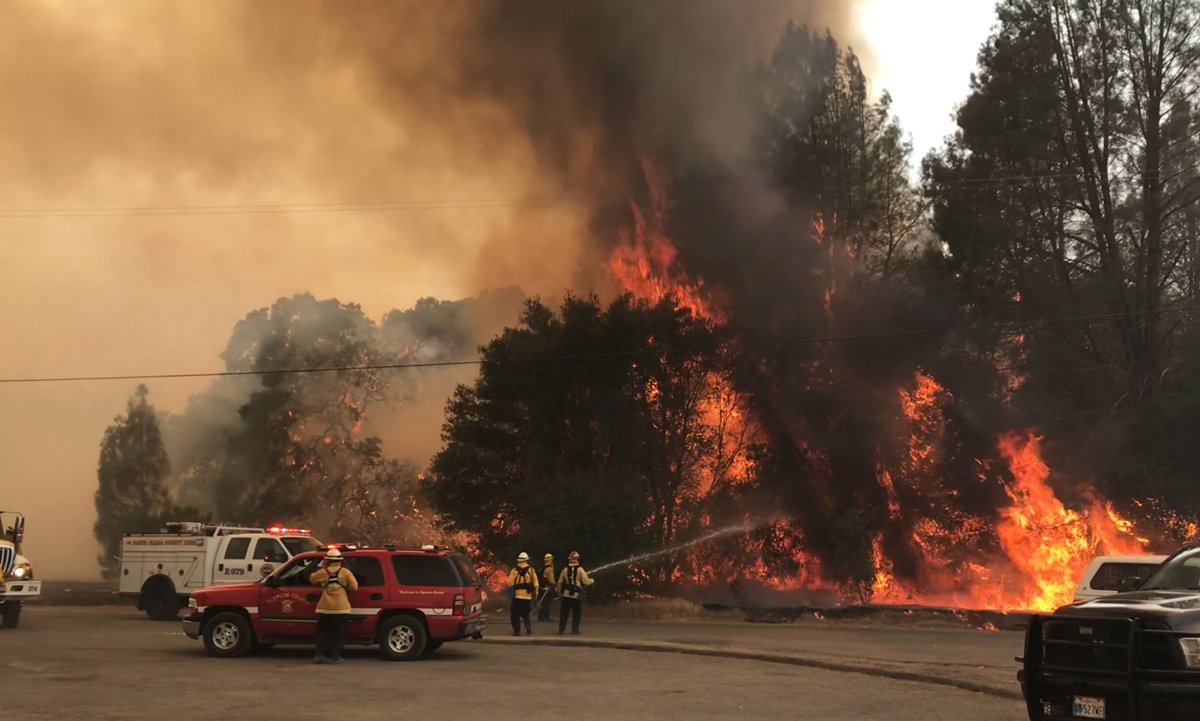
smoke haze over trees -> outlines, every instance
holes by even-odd
[[[943,152],[926,160],[925,173],[936,232],[949,248],[948,266],[964,303],[981,322],[1014,321],[1059,316],[1110,315],[1092,322],[1051,324],[1024,334],[1020,345],[997,349],[997,355],[1026,380],[1013,401],[1024,417],[1055,419],[1054,434],[1063,439],[1061,461],[1100,475],[1106,489],[1121,495],[1159,496],[1190,516],[1200,512],[1200,498],[1194,491],[1195,456],[1170,428],[1190,427],[1197,413],[1197,278],[1200,271],[1200,148],[1196,146],[1200,8],[1180,0],[1115,0],[1086,4],[1010,0],[1002,4],[1000,29],[982,51],[973,91],[958,114],[960,132]]]
[[[229,521],[304,521],[338,537],[421,539],[446,529],[493,561],[534,543],[602,560],[753,520],[766,525],[642,570],[644,582],[751,580],[774,586],[823,584],[860,599],[897,585],[949,593],[967,582],[995,586],[1024,548],[998,530],[1029,497],[1015,456],[1042,447],[1054,470],[1046,482],[1086,522],[1117,510],[1162,544],[1184,535],[1163,510],[1200,515],[1186,431],[1200,416],[1195,309],[1199,275],[1195,3],[1178,0],[1005,0],[949,145],[923,162],[921,187],[910,184],[911,151],[887,95],[869,83],[871,58],[855,54],[854,2],[464,0],[371,7],[310,2],[252,12],[238,3],[205,3],[171,42],[130,56],[121,44],[173,19],[152,2],[110,19],[105,32],[78,38],[79,64],[44,50],[78,39],[70,21],[51,10],[16,12],[0,39],[39,38],[12,105],[0,112],[0,151],[24,177],[0,185],[28,207],[281,204],[305,214],[265,212],[232,229],[214,215],[172,225],[160,218],[98,220],[137,261],[113,264],[112,278],[141,273],[165,280],[129,304],[164,306],[161,320],[112,343],[180,345],[194,316],[208,339],[235,329],[220,357],[225,370],[269,373],[219,378],[162,421],[163,480],[177,500]],[[203,243],[226,282],[197,292],[172,250]],[[28,143],[36,117],[59,97],[75,98],[57,133],[90,142]],[[483,345],[483,366],[277,374],[268,371],[470,360]],[[638,363],[528,363],[529,356],[631,353]],[[728,460],[723,412],[739,420],[737,482],[718,470]],[[325,199],[363,201],[325,214],[303,204]],[[190,295],[208,302],[203,313],[166,310]],[[236,293],[262,269],[271,291]],[[563,517],[569,502],[588,509],[583,527]],[[229,77],[160,71],[184,64]],[[141,194],[128,200],[103,195],[116,186]]]

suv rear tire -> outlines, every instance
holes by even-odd
[[[2,622],[0,622],[0,627],[7,629],[17,628],[22,608],[22,602],[18,600],[11,600],[0,603],[0,615],[2,615]]]
[[[203,636],[204,644],[209,655],[224,658],[238,657],[246,653],[253,645],[254,639],[249,623],[245,616],[235,612],[223,612],[217,614],[204,625]]]
[[[424,653],[427,643],[427,633],[424,625],[419,619],[406,615],[399,615],[386,620],[379,633],[379,640],[381,652],[384,658],[394,661],[408,661],[417,659]]]

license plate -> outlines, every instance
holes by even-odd
[[[1102,719],[1106,719],[1105,706],[1105,699],[1093,697],[1085,697],[1073,696],[1072,715],[1077,718]]]

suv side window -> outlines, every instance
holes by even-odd
[[[233,538],[227,543],[224,559],[229,560],[243,560],[246,558],[250,543],[250,538]]]
[[[272,563],[279,563],[286,562],[289,557],[281,544],[277,539],[271,538],[262,538],[256,542],[253,554],[254,560],[261,560]]]
[[[366,556],[352,556],[344,559],[344,565],[355,577],[360,587],[376,587],[385,585],[382,566],[377,558]]]
[[[308,577],[318,569],[322,560],[319,556],[314,558],[302,559],[296,561],[290,566],[278,574],[273,584],[282,587],[312,587]]]
[[[403,585],[420,586],[434,586],[451,587],[464,585],[451,561],[447,557],[426,555],[392,555],[392,561],[398,582]]]

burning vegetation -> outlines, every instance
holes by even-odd
[[[1194,337],[1184,335],[1186,292],[1200,294],[1200,251],[1179,230],[1153,253],[1138,244],[1164,228],[1141,215],[1163,187],[1073,190],[1022,182],[996,189],[976,177],[1062,178],[1117,161],[1081,156],[1070,127],[1038,126],[1019,148],[1009,147],[1005,128],[1032,126],[1016,117],[999,130],[980,120],[1023,104],[1030,118],[1060,118],[1045,106],[1073,96],[1055,85],[1079,68],[1055,69],[1055,34],[1086,18],[1045,18],[1018,1],[1005,3],[996,37],[984,48],[982,73],[960,119],[963,130],[943,155],[927,159],[925,188],[911,186],[909,149],[886,94],[873,94],[857,54],[794,19],[846,31],[845,3],[610,0],[602,3],[493,0],[455,6],[453,60],[435,85],[515,134],[537,159],[537,187],[570,189],[582,251],[565,299],[533,299],[482,335],[456,333],[435,302],[414,308],[421,327],[392,314],[376,325],[357,306],[297,296],[246,317],[224,356],[230,370],[267,373],[218,388],[166,433],[179,486],[220,513],[247,508],[273,521],[317,513],[336,529],[378,537],[437,529],[495,566],[524,551],[580,549],[590,561],[637,558],[613,585],[641,594],[688,586],[716,589],[740,599],[762,592],[824,593],[849,601],[1045,610],[1067,602],[1082,568],[1097,554],[1159,552],[1197,532],[1189,514],[1172,508],[1186,494],[1188,458],[1159,440],[1163,382],[1194,399]],[[480,365],[449,383],[440,447],[387,455],[384,441],[442,423],[441,409],[384,433],[389,417],[414,403],[429,376],[386,372],[373,364],[459,360],[481,341]],[[1158,217],[1200,226],[1192,185],[1179,185]],[[412,81],[389,55],[393,40],[367,31],[384,80]],[[1126,282],[1112,267],[1140,272],[1167,247],[1178,265]],[[328,375],[271,375],[276,368],[343,367]],[[1120,190],[1120,210],[1078,207]],[[1029,57],[1031,84],[1002,76]],[[1127,463],[1145,437],[1159,454]],[[364,19],[331,13],[331,22],[362,30]],[[1200,420],[1191,400],[1166,417]],[[538,227],[514,212],[515,238]],[[1197,120],[1177,117],[1177,147]],[[1139,224],[1146,230],[1119,240],[1111,229]],[[1006,99],[1013,86],[1045,93]],[[1125,180],[1160,176],[1133,167]],[[1176,178],[1195,179],[1171,156]],[[1124,242],[1125,254],[1097,257]],[[218,401],[219,423],[203,407]]]

